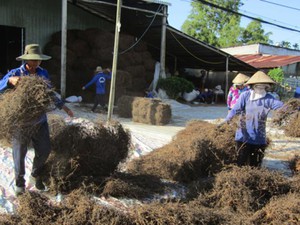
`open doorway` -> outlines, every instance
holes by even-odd
[[[4,26],[0,25],[0,53],[1,51],[0,58],[0,78],[7,73],[7,71],[17,67],[20,66],[20,62],[16,61],[16,57],[22,54],[23,47],[25,42],[25,29],[20,27]]]

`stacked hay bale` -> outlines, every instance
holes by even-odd
[[[155,125],[164,125],[169,123],[171,119],[172,114],[170,105],[162,102],[160,99],[147,98],[139,97],[123,96],[118,99],[117,105],[118,107],[118,115],[122,117],[128,118],[132,118],[133,121],[136,122]]]
[[[68,30],[67,37],[67,95],[78,95],[82,86],[92,79],[94,71],[97,66],[101,66],[104,68],[111,68],[113,59],[114,33],[95,28],[92,28],[85,30]],[[142,96],[144,91],[149,85],[153,79],[155,61],[147,50],[147,44],[141,40],[137,45],[133,36],[125,34],[120,34],[119,46],[118,67],[116,78],[116,99],[125,94],[131,95]],[[45,47],[44,52],[53,58],[43,64],[47,68],[52,77],[56,87],[60,87],[60,79],[61,37],[61,32],[54,33],[49,43]],[[85,101],[93,101],[94,91],[92,88],[80,94]],[[107,82],[107,89],[108,91],[111,83]],[[106,98],[108,99],[109,93],[107,91]]]

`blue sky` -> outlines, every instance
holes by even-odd
[[[299,32],[295,32],[287,30],[271,25],[263,24],[263,28],[266,32],[270,32],[274,33],[269,37],[276,45],[276,42],[287,41],[292,44],[297,43],[300,45],[300,0],[241,0],[244,4],[240,9],[240,13],[248,15],[252,17],[258,17],[266,21],[277,24],[294,29],[299,30]],[[163,2],[168,2],[172,4],[168,8],[168,21],[170,25],[180,30],[181,26],[187,18],[190,13],[191,8],[190,4],[192,0],[166,0]],[[242,27],[246,27],[251,20],[246,18],[242,18],[241,25]],[[285,5],[296,9],[288,8],[276,5],[275,4]]]

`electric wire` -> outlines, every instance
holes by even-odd
[[[265,0],[260,0],[260,1],[275,5],[283,7],[290,9],[291,9],[295,10],[300,11],[300,9],[298,8],[293,7],[284,5],[277,3],[272,2]]]
[[[175,36],[171,30],[170,32],[173,37],[180,45],[183,49],[193,57],[198,60],[205,63],[212,64],[222,64],[225,62],[211,62],[201,59],[200,58],[196,56],[187,49]]]
[[[138,40],[131,46],[123,51],[118,54],[121,55],[127,52],[136,46],[141,40],[147,32],[152,25],[157,15],[162,9],[162,5],[160,3],[159,7],[155,13],[153,17],[153,18],[148,26]]]
[[[217,5],[203,0],[191,0],[195,2],[200,2],[206,5],[208,5],[222,10],[234,14],[248,18],[254,20],[258,21],[262,23],[268,24],[274,26],[284,29],[300,33],[300,30],[299,30],[284,26],[270,22],[257,18],[237,12],[233,10],[220,6]]]

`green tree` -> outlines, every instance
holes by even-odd
[[[296,42],[294,45],[293,43],[293,49],[298,50],[299,50],[299,46]]]
[[[240,16],[236,14],[203,3],[198,1],[193,1],[191,4],[192,8],[191,13],[181,27],[182,31],[199,40],[220,48],[234,46],[246,43],[248,44],[259,43],[271,43],[269,36],[273,33],[267,33],[265,34],[259,21],[253,21],[245,28],[240,27]],[[242,4],[241,0],[206,0],[206,1],[230,10],[237,12]]]
[[[182,31],[199,40],[207,43],[212,45],[216,47],[227,47],[231,45],[238,42],[240,26],[240,16],[235,14],[230,13],[220,9],[204,4],[200,2],[191,2],[192,8],[191,13],[186,20],[182,26]],[[211,0],[210,2],[214,4],[231,10],[238,11],[238,9],[241,4],[241,0]]]
[[[282,69],[283,68],[273,68],[275,69],[271,69],[268,73],[269,76],[276,82],[280,84],[280,82],[281,84],[284,78],[284,73]]]
[[[242,29],[241,39],[242,43],[249,44],[261,43],[268,44],[269,42],[269,36],[273,33],[271,32],[265,33],[264,29],[262,27],[261,23],[258,21],[253,20],[253,21],[249,23],[245,29]]]
[[[280,46],[281,47],[287,48],[291,48],[291,43],[286,41],[281,41]]]

